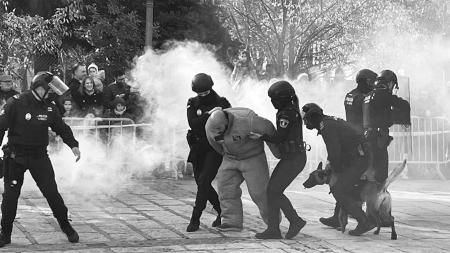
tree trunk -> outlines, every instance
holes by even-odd
[[[146,0],[146,28],[145,41],[145,45],[146,49],[151,49],[152,47],[152,41],[153,21],[153,14],[154,0]]]
[[[295,33],[295,28],[293,24],[291,24],[289,30],[289,35],[288,54],[288,69],[287,74],[289,78],[294,79],[296,75],[295,62],[295,41],[291,39],[295,36],[294,31]]]

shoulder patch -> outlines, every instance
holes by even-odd
[[[320,131],[322,131],[323,130],[325,126],[323,121],[321,121],[320,124]]]
[[[282,118],[279,120],[280,127],[285,128],[288,126],[289,122],[289,120]]]
[[[17,95],[12,96],[13,98],[18,99],[19,98],[19,94],[15,94]]]

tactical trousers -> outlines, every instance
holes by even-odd
[[[345,210],[350,214],[360,223],[365,223],[367,220],[366,216],[354,194],[355,189],[354,187],[360,180],[361,175],[363,174],[366,167],[367,163],[366,159],[362,156],[354,155],[351,159],[348,166],[343,166],[343,172],[332,174],[337,177],[335,184],[330,187],[330,189],[337,202]]]
[[[52,211],[54,216],[61,225],[68,223],[67,213],[68,211],[61,196],[58,191],[55,176],[51,162],[47,154],[38,157],[20,156],[10,160],[10,170],[13,170],[13,173],[8,173],[4,179],[4,187],[3,200],[1,205],[2,217],[1,222],[2,232],[8,234],[12,233],[13,222],[16,215],[18,200],[24,180],[24,174],[27,169],[29,170],[32,177],[48,203]],[[11,180],[16,180],[17,184],[13,185]]]
[[[297,213],[288,198],[284,194],[285,190],[304,168],[306,161],[306,152],[298,152],[280,160],[276,166],[270,178],[267,190],[269,210],[269,219],[268,228],[271,229],[278,230],[280,221],[280,209],[282,210],[287,219],[291,222],[299,218]]]
[[[216,176],[219,167],[222,162],[222,156],[214,150],[209,145],[206,147],[201,147],[193,165],[194,175],[197,186],[197,191],[194,209],[192,215],[191,220],[198,221],[200,218],[203,211],[206,207],[208,201],[212,204],[213,208],[220,214],[221,212],[219,200],[218,195],[216,191],[212,186],[212,182]]]
[[[384,181],[388,176],[388,172],[389,162],[387,146],[383,147],[380,147],[374,143],[371,142],[373,158],[373,165],[372,165],[375,170],[375,180],[380,183],[384,182]]]
[[[261,154],[242,160],[237,160],[231,159],[225,156],[217,174],[217,182],[220,202],[222,210],[222,223],[239,228],[243,228],[243,209],[241,197],[242,191],[240,187],[244,180],[246,183],[250,197],[257,206],[263,220],[267,223],[268,217],[267,207],[268,209],[267,196],[265,190],[269,181],[269,172],[266,155],[263,151]]]

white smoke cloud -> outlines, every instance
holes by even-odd
[[[134,141],[130,138],[118,139],[106,150],[104,144],[95,142],[93,138],[78,136],[83,159],[78,163],[73,163],[74,157],[66,146],[61,152],[53,153],[52,157],[57,176],[61,184],[78,190],[87,194],[100,191],[113,192],[119,189],[133,177],[147,175],[151,175],[151,171],[163,164],[169,169],[174,166],[174,161],[185,161],[188,154],[188,148],[185,137],[188,126],[186,115],[186,105],[189,98],[195,96],[191,89],[191,78],[200,71],[211,75],[215,84],[213,88],[218,94],[227,98],[234,107],[247,107],[274,122],[276,113],[266,92],[272,82],[245,79],[237,92],[231,89],[230,71],[214,57],[214,53],[205,46],[196,42],[177,42],[164,51],[148,51],[137,59],[132,73],[134,84],[140,87],[142,95],[150,101],[152,108],[147,110],[151,120],[150,137]],[[373,35],[373,48],[367,50],[354,64],[349,79],[353,80],[358,69],[368,68],[378,72],[384,69],[391,69],[401,75],[410,76],[412,102],[421,96],[424,91],[435,90],[436,98],[443,109],[448,111],[450,107],[445,96],[442,69],[450,63],[449,43],[438,36],[426,36],[418,33],[412,29],[404,29],[401,33],[391,27],[381,26]],[[339,84],[333,84],[317,81],[311,83],[285,79],[291,82],[296,90],[301,106],[306,103],[315,102],[322,106],[325,113],[345,118],[343,102],[345,94],[357,85],[352,81]],[[325,159],[322,139],[316,135],[316,131],[309,131],[304,128],[304,139],[314,147],[308,154],[309,166],[314,169],[317,158]],[[412,104],[413,110],[419,111],[417,104]]]

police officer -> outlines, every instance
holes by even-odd
[[[388,175],[388,152],[387,147],[393,139],[389,134],[389,127],[395,124],[403,124],[410,125],[410,104],[405,100],[393,94],[394,89],[398,89],[398,82],[396,74],[390,70],[382,70],[377,79],[375,89],[367,94],[364,99],[363,108],[363,117],[364,135],[370,147],[369,158],[369,167],[367,171],[363,176],[369,180],[375,180],[380,183],[384,181]]]
[[[47,72],[41,72],[34,77],[31,84],[31,90],[10,98],[4,108],[0,113],[0,142],[3,138],[5,131],[8,130],[8,144],[4,148],[4,190],[1,208],[2,213],[1,224],[0,247],[11,242],[11,234],[16,213],[18,200],[23,182],[25,171],[28,169],[40,190],[48,202],[50,207],[62,230],[67,235],[69,242],[78,242],[79,236],[68,221],[68,211],[61,196],[58,192],[53,169],[47,153],[48,138],[48,127],[61,136],[63,140],[72,150],[78,161],[81,157],[78,145],[69,126],[64,123],[55,105],[45,102],[50,88],[60,95],[69,88],[58,78]]]
[[[212,88],[213,82],[210,76],[204,73],[200,73],[195,75],[192,81],[192,90],[198,94],[197,96],[189,99],[187,105],[187,116],[189,125],[191,129],[188,131],[187,138],[190,150],[188,161],[193,164],[195,180],[197,184],[197,191],[195,203],[190,222],[187,228],[187,232],[192,232],[199,229],[201,213],[206,207],[208,199],[218,214],[216,219],[211,226],[216,227],[222,224],[220,219],[221,209],[217,193],[211,184],[217,173],[223,157],[213,149],[208,142],[205,130],[205,124],[210,114],[214,111],[221,108],[223,109],[231,107],[227,99],[218,95]]]
[[[377,75],[374,71],[367,69],[362,69],[357,73],[356,78],[357,87],[348,93],[347,93],[344,101],[344,105],[346,114],[346,120],[351,124],[362,132],[363,130],[363,112],[362,107],[365,95],[366,95],[372,90],[373,90]]]
[[[341,119],[324,115],[322,109],[313,103],[305,106],[301,109],[305,112],[304,119],[306,127],[311,130],[316,128],[319,134],[321,134],[326,146],[328,155],[326,168],[331,168],[332,174],[330,182],[330,190],[338,203],[359,222],[357,226],[354,230],[349,231],[349,235],[360,235],[373,229],[375,225],[371,223],[362,209],[357,200],[353,198],[354,185],[358,183],[362,174],[367,166],[367,160],[362,145],[363,141],[363,137],[361,133],[347,122]]]
[[[356,78],[357,87],[346,94],[344,104],[346,115],[346,121],[350,123],[354,127],[358,129],[362,133],[363,131],[363,112],[362,108],[365,95],[370,92],[373,88],[377,77],[377,75],[374,71],[367,69],[362,69],[357,73]],[[335,228],[339,227],[339,223],[338,216],[340,208],[339,204],[336,203],[333,216],[326,218],[320,218],[319,221],[323,224]]]
[[[268,228],[263,232],[255,234],[256,238],[263,239],[278,239],[282,238],[279,226],[280,220],[280,207],[290,223],[288,231],[286,235],[286,239],[290,239],[296,236],[305,225],[306,221],[299,217],[288,198],[284,195],[284,191],[303,169],[306,162],[306,153],[304,147],[302,128],[302,120],[299,108],[298,99],[292,86],[288,81],[278,81],[271,85],[267,93],[271,99],[273,105],[278,111],[276,117],[277,130],[274,135],[269,135],[265,134],[261,136],[262,140],[273,143],[278,144],[281,154],[281,158],[274,170],[269,181],[267,189],[269,212]]]
[[[2,105],[11,97],[18,94],[18,92],[13,89],[13,79],[11,75],[0,75],[0,105]]]

